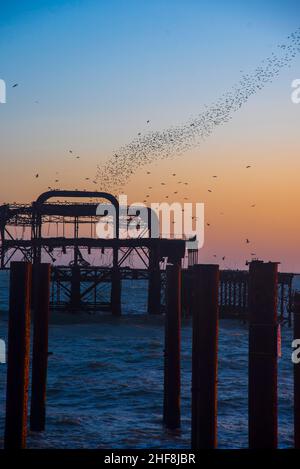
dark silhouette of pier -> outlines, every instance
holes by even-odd
[[[51,277],[50,306],[57,310],[76,311],[109,311],[117,315],[121,314],[122,280],[148,280],[148,314],[158,314],[166,310],[166,273],[164,260],[179,262],[187,255],[187,267],[182,269],[182,287],[181,297],[183,314],[187,316],[192,313],[190,300],[192,285],[192,266],[198,263],[198,251],[194,249],[186,250],[185,240],[157,238],[151,238],[151,209],[148,209],[148,227],[137,239],[119,238],[119,202],[113,195],[102,192],[74,191],[54,191],[43,192],[32,204],[7,204],[0,206],[0,269],[7,269],[12,261],[21,260],[36,264],[43,262],[52,263]],[[248,271],[230,270],[221,270],[220,274],[219,297],[219,313],[221,318],[231,318],[248,319]],[[98,238],[95,234],[95,226],[99,217],[95,213],[100,200],[105,200],[112,204],[116,211],[116,236],[111,239]],[[278,315],[280,320],[291,322],[293,273],[278,273]],[[111,265],[103,265],[100,260],[93,266],[88,259],[91,254],[111,252]],[[129,261],[134,254],[142,267],[133,266]],[[104,293],[107,284],[110,288],[111,292],[109,300]],[[56,261],[61,255],[65,255],[66,260],[57,265]],[[57,229],[55,235],[50,234],[50,227]],[[128,223],[132,217],[128,215],[123,222]]]

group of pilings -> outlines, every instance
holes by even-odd
[[[248,445],[250,449],[277,448],[278,440],[278,400],[277,391],[278,369],[277,363],[280,352],[280,328],[277,311],[278,277],[277,263],[252,261],[249,268],[248,302],[249,314],[248,369]],[[193,320],[192,359],[192,408],[191,441],[192,449],[212,449],[217,447],[217,393],[218,337],[218,307],[220,274],[218,265],[195,265],[193,268],[191,305]],[[180,320],[181,316],[180,305],[180,274],[177,266],[167,268],[167,301],[166,320],[164,422],[169,429],[180,428]],[[300,365],[294,365],[294,448],[300,448]],[[295,296],[294,313],[294,337],[300,339],[300,294]]]
[[[50,264],[17,263],[11,263],[10,286],[6,410],[5,433],[5,448],[15,449],[26,447],[28,390],[29,386],[30,315],[32,304],[33,316],[33,341],[30,422],[30,428],[34,431],[43,431],[45,427],[47,368],[48,350],[48,333]],[[277,368],[279,327],[277,317],[277,298],[278,280],[277,263],[266,263],[255,261],[250,264],[249,273],[249,319],[248,414],[249,448],[277,448],[278,412],[277,397]],[[193,449],[213,448],[217,447],[217,384],[219,265],[200,265],[193,266],[192,311],[193,321],[192,356],[192,408],[191,445]],[[181,288],[181,268],[179,262],[167,265],[167,304],[165,322],[163,421],[167,428],[176,429],[180,427],[180,374]],[[300,369],[295,364],[294,375],[294,423],[295,447],[300,448],[300,407],[297,398],[300,394]],[[298,294],[295,304],[294,338],[300,338],[300,298]]]
[[[46,404],[46,393],[48,349],[49,294],[50,296],[50,264],[33,264],[25,262],[14,262],[11,264],[10,277],[8,341],[7,366],[6,415],[5,424],[5,435],[4,442],[5,448],[10,449],[24,448],[26,444],[30,357],[31,310],[33,313],[33,334],[30,421],[30,430],[35,431],[41,431],[45,430]]]

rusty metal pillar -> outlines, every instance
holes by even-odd
[[[192,310],[193,318],[193,337],[192,360],[192,449],[209,449],[217,447],[217,358],[218,336],[218,305],[219,283],[219,265],[195,265],[193,269],[194,278],[193,285],[193,306]]]
[[[278,411],[277,404],[277,301],[278,279],[278,264],[273,262],[251,261],[249,269],[249,370],[248,410],[249,430],[249,448],[253,449],[264,448],[277,448],[277,415]]]
[[[30,429],[33,431],[42,431],[45,429],[46,397],[47,369],[48,361],[48,337],[49,315],[50,281],[50,264],[38,264],[34,266],[34,274],[33,278],[35,283],[33,286],[35,301],[34,300],[33,335],[32,368],[31,412],[30,415]]]
[[[294,363],[294,424],[294,445],[296,449],[300,449],[300,363]],[[294,296],[294,333],[293,335],[294,339],[300,339],[300,294],[298,291]]]
[[[167,428],[174,429],[180,427],[180,385],[181,381],[180,376],[180,338],[181,316],[181,269],[180,262],[167,266],[167,305],[165,323],[164,380],[164,405],[163,420]]]
[[[21,449],[26,447],[27,425],[27,415],[29,370],[30,336],[30,311],[31,281],[32,267],[30,263],[24,262],[12,262],[10,268],[10,286],[9,309],[8,342],[7,382],[6,395],[6,405],[5,434],[4,445],[5,449]]]

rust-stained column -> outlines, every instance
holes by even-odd
[[[48,338],[49,316],[50,279],[50,264],[38,264],[33,266],[34,274],[33,276],[34,282],[33,288],[35,301],[34,300],[33,337],[32,368],[31,415],[30,416],[30,429],[33,431],[42,431],[45,429],[46,397],[47,369],[48,361]]]
[[[277,448],[277,443],[277,320],[277,304],[278,270],[277,263],[264,263],[260,261],[254,261],[250,263],[249,272],[249,369],[249,395],[248,408],[249,430],[249,448]]]
[[[296,449],[300,449],[300,363],[294,363],[294,444]],[[300,294],[298,291],[294,296],[294,339],[300,339]]]
[[[200,265],[195,265],[193,269],[194,278],[193,285],[193,339],[192,362],[192,449],[208,449],[217,447],[217,358],[218,336],[218,303],[219,281],[219,265]]]
[[[167,305],[165,323],[165,351],[164,374],[164,408],[163,419],[165,424],[168,428],[173,429],[180,427],[180,338],[181,316],[181,267],[179,262],[172,265],[167,265]]]
[[[26,447],[27,423],[28,386],[29,378],[30,329],[30,307],[31,285],[31,275],[32,267],[30,263],[22,262],[12,262],[10,268],[9,324],[8,327],[8,350],[6,404],[5,435],[4,449],[21,449]]]

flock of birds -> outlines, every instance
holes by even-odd
[[[136,172],[140,168],[156,161],[181,155],[192,148],[198,146],[202,141],[210,136],[216,127],[229,121],[233,116],[249,99],[253,95],[262,89],[276,78],[282,68],[289,66],[294,58],[300,51],[300,27],[287,38],[287,42],[278,46],[279,52],[273,53],[267,58],[251,73],[244,74],[238,83],[216,101],[209,106],[205,106],[202,112],[194,118],[182,124],[160,131],[149,131],[143,134],[138,132],[137,137],[127,144],[118,149],[107,161],[104,165],[97,166],[97,172],[93,178],[85,177],[85,180],[94,184],[102,191],[107,191],[113,193],[119,193],[122,188]],[[145,196],[144,203],[146,203],[153,186],[148,186],[148,192]],[[68,150],[70,156],[80,159],[72,150]],[[187,181],[178,181],[178,184],[189,185]],[[150,128],[150,118],[145,122]],[[244,241],[249,245],[250,241],[248,238]],[[166,182],[161,182],[161,186],[166,186]],[[245,169],[249,169],[252,165],[247,165]],[[55,183],[60,182],[56,176]],[[40,177],[37,172],[34,177]],[[210,187],[207,192],[213,192]],[[169,199],[169,193],[164,197]],[[250,206],[255,208],[255,203]],[[17,83],[12,87],[18,87]],[[148,170],[147,175],[152,174]],[[218,178],[214,174],[212,178]],[[226,257],[222,256],[223,262]],[[173,177],[177,175],[172,172]],[[255,252],[250,254],[254,256]]]
[[[289,65],[300,50],[300,27],[287,38],[287,43],[278,46],[280,53],[273,52],[271,56],[262,61],[261,65],[256,68],[253,73],[244,74],[238,83],[230,90],[209,106],[205,106],[203,111],[199,115],[187,122],[161,131],[150,131],[144,134],[139,133],[133,141],[121,147],[102,167],[98,166],[95,179],[104,190],[114,187],[118,190],[124,186],[139,167],[147,165],[155,161],[177,156],[198,145],[204,139],[210,136],[216,127],[229,121],[234,113],[238,110],[247,102],[249,98],[274,80],[278,75],[281,69]],[[147,120],[148,125],[151,120]]]

